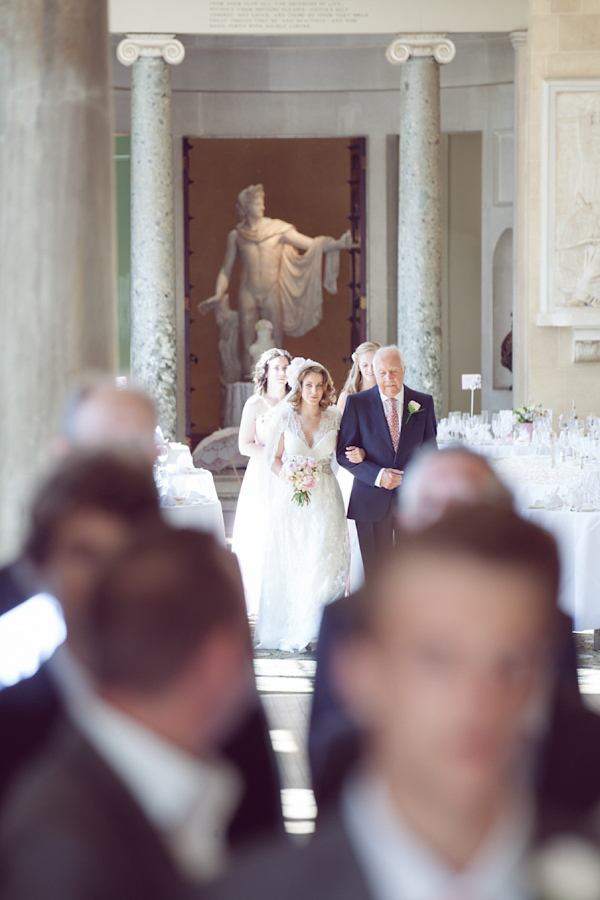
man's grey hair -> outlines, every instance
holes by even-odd
[[[85,404],[97,394],[112,391],[123,391],[137,399],[148,408],[149,412],[156,418],[156,407],[153,400],[143,389],[129,385],[122,387],[114,377],[106,374],[95,372],[89,372],[83,374],[73,385],[66,395],[59,417],[58,426],[58,434],[71,446],[77,446],[81,441],[81,436],[79,430],[79,415]]]
[[[391,344],[392,345],[381,346],[376,352],[373,359],[373,366],[375,366],[377,359],[388,353],[393,353],[397,355],[400,361],[402,368],[406,370],[406,360],[404,354],[397,345]]]
[[[440,450],[431,446],[424,446],[412,460],[403,479],[396,513],[403,527],[423,527],[423,516],[433,522],[444,513],[448,505],[478,505],[482,504],[511,509],[515,507],[513,495],[496,473],[486,458],[458,445]],[[439,501],[439,509],[431,509],[432,487],[434,483],[436,464],[454,461],[458,466],[457,479],[451,486],[445,481],[448,492]],[[430,506],[427,511],[424,505],[426,497]]]

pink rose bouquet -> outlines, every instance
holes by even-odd
[[[292,501],[299,506],[309,505],[311,499],[310,492],[314,488],[322,473],[322,465],[314,459],[300,456],[293,456],[286,460],[281,471],[281,477],[293,487]]]

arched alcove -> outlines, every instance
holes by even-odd
[[[496,243],[493,259],[493,390],[512,390],[513,379],[512,372],[502,364],[502,343],[512,329],[513,293],[513,228],[506,228]]]

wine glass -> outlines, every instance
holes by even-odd
[[[500,414],[496,412],[492,414],[492,420],[491,425],[493,434],[495,438],[499,439],[502,432],[502,424]]]

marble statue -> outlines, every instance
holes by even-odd
[[[337,273],[339,266],[339,250],[351,247],[351,233],[347,232],[338,240],[325,236],[311,238],[298,232],[293,225],[280,220],[265,217],[265,195],[263,185],[249,185],[239,193],[237,205],[240,222],[228,235],[224,260],[217,278],[215,295],[198,306],[204,312],[210,303],[219,308],[225,300],[236,257],[240,257],[241,271],[238,307],[244,377],[250,377],[252,368],[251,346],[255,339],[255,326],[259,319],[269,320],[273,326],[272,338],[275,346],[281,346],[284,333],[297,338],[316,326],[322,317],[322,284],[332,293],[337,293]],[[326,260],[324,280],[322,276],[323,253]]]
[[[250,346],[249,350],[253,363],[254,369],[260,357],[264,352],[276,346],[273,340],[273,325],[269,320],[263,319],[259,319],[255,326],[256,330],[256,341]]]
[[[212,309],[215,309],[216,323],[219,337],[218,342],[219,367],[221,384],[225,386],[241,380],[242,374],[242,367],[239,352],[239,316],[237,311],[230,309],[228,295],[224,294],[219,297],[213,297],[197,305],[198,309],[203,316]]]

